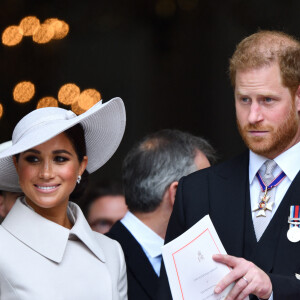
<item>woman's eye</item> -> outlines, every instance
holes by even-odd
[[[62,163],[68,161],[69,159],[65,157],[61,156],[56,156],[54,159],[55,162]]]
[[[37,157],[35,156],[29,156],[25,157],[25,159],[26,161],[31,163],[35,163],[39,161]]]

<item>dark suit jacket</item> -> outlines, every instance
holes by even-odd
[[[178,188],[173,212],[168,227],[166,238],[166,242],[174,239],[192,226],[208,213],[228,254],[244,258],[253,262],[270,276],[272,283],[274,300],[300,299],[300,281],[295,277],[295,273],[300,274],[300,242],[292,243],[287,238],[289,209],[291,205],[300,205],[300,177],[299,172],[294,180],[259,242],[256,241],[251,213],[248,174],[249,154],[245,153],[234,159],[207,169],[199,171],[181,179]],[[165,271],[162,266],[159,296],[161,300],[171,299],[171,296]],[[250,299],[257,299],[253,295]]]
[[[156,296],[158,284],[158,277],[140,245],[122,223],[119,220],[111,229],[107,236],[118,241],[121,245],[124,253],[127,268],[128,288],[128,300],[157,300]]]

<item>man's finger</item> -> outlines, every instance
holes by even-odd
[[[242,294],[240,293],[245,294],[243,293],[245,289],[246,288],[247,288],[248,283],[242,278],[238,280],[232,289],[227,296],[226,299],[237,299],[238,296]]]
[[[214,261],[222,263],[227,265],[231,267],[235,267],[238,263],[240,259],[240,258],[235,257],[233,256],[220,254],[216,254],[212,256],[212,257]]]
[[[241,278],[243,274],[240,272],[236,270],[233,270],[225,276],[217,285],[215,289],[215,293],[217,293],[217,294],[221,292],[231,284],[235,282]]]

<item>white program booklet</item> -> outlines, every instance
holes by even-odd
[[[229,286],[220,294],[215,294],[214,290],[218,282],[227,274],[232,270],[226,265],[215,262],[212,258],[212,254],[227,254],[210,219],[208,214],[191,228],[177,238],[162,247],[162,253],[172,294],[173,300],[223,300],[232,288],[233,284]]]

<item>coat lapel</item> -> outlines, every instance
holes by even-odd
[[[59,225],[44,218],[35,212],[20,201],[18,198],[15,204],[1,225],[16,238],[29,247],[38,253],[59,264],[62,261],[69,235],[69,230]],[[15,221],[19,219],[19,223]]]
[[[245,207],[246,201],[249,201],[249,184],[248,173],[249,156],[247,152],[230,161],[230,163],[225,163],[218,166],[212,170],[211,179],[209,183],[211,204],[210,211],[210,215],[223,244],[228,254],[236,256],[242,256],[243,252],[244,234],[244,227]]]
[[[25,205],[18,199],[10,212],[2,224],[4,228],[23,243],[45,257],[59,264],[63,259],[69,236],[73,234],[78,238],[104,263],[105,259],[103,251],[95,241],[94,233],[89,226],[80,209],[76,204],[69,202],[69,206],[75,216],[76,222],[71,230],[68,229],[44,218]],[[16,218],[20,222],[15,222]]]
[[[103,251],[101,247],[95,238],[95,232],[92,231],[88,223],[78,205],[72,202],[69,202],[69,206],[75,216],[76,221],[70,232],[71,236],[73,234],[83,242],[93,253],[97,258],[103,262],[105,262],[105,256]]]
[[[158,283],[158,276],[157,276],[144,252],[139,244],[121,222],[117,222],[113,227],[108,236],[119,241],[123,249],[127,266],[128,272],[131,272],[135,279],[150,297],[151,299],[155,299]]]

